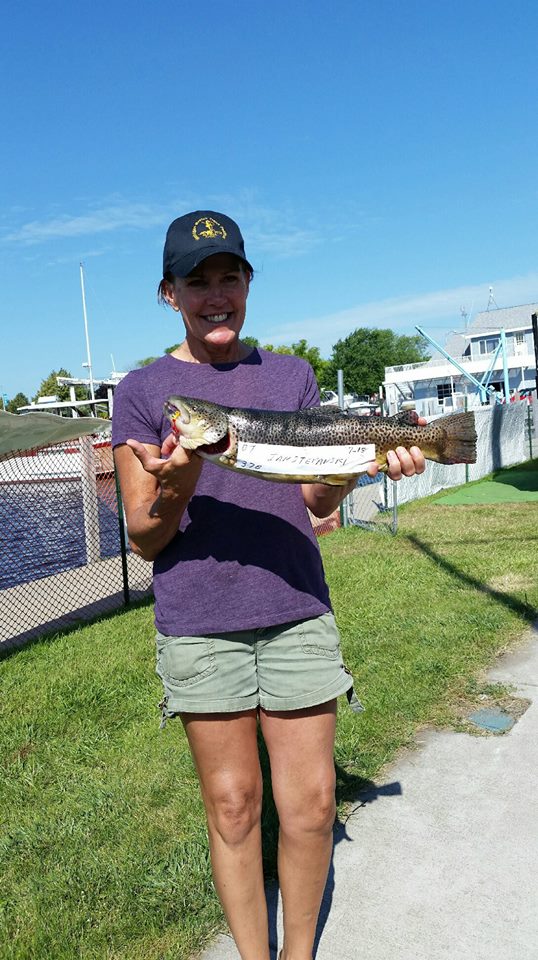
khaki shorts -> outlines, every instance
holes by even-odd
[[[342,663],[339,634],[332,613],[327,613],[319,617],[265,628],[204,636],[167,636],[157,633],[157,672],[164,684],[164,698],[161,704],[163,720],[182,712],[211,713],[246,711],[260,707],[270,711],[291,711],[323,703],[347,692],[351,706],[356,710],[362,709],[353,693],[353,679]]]

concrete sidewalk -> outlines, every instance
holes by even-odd
[[[361,795],[345,823],[336,826],[334,857],[321,914],[317,960],[499,960],[538,960],[538,628],[530,629],[518,651],[501,659],[488,675],[493,681],[513,684],[516,695],[533,701],[508,734],[480,736],[437,730],[420,737],[416,750],[410,751],[389,769],[376,789]],[[223,936],[204,953],[203,960],[237,960],[238,954],[231,938]],[[268,891],[272,928],[281,923],[276,911],[276,892]]]

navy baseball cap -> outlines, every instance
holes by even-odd
[[[251,272],[252,268],[245,256],[244,243],[239,227],[233,220],[225,215],[212,211],[195,211],[178,218],[171,223],[167,232],[163,254],[163,276],[170,273],[177,277],[184,278],[205,259],[217,253],[226,253],[235,255],[245,262]]]

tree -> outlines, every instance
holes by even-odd
[[[294,355],[305,359],[312,367],[319,387],[322,389],[326,386],[326,379],[329,368],[329,361],[321,357],[319,348],[315,346],[309,346],[305,339],[301,339],[300,341],[293,343],[290,352]]]
[[[69,378],[73,375],[63,367],[58,370],[52,372],[41,383],[37,393],[33,398],[34,404],[42,396],[55,396],[62,402],[71,400],[70,389],[68,385],[58,385],[56,378],[59,377]],[[75,400],[88,400],[90,393],[89,388],[83,385],[75,386]],[[77,407],[80,416],[88,416],[93,415],[90,407]]]
[[[33,402],[36,402],[40,396],[57,396],[59,401],[68,401],[70,398],[69,387],[65,385],[59,386],[56,381],[56,377],[71,377],[71,373],[64,368],[61,368],[57,371],[52,371],[41,383],[36,394],[33,398]],[[86,399],[87,394],[84,390],[83,396],[77,397],[79,399]]]
[[[140,360],[136,362],[135,366],[137,367],[135,368],[140,368],[150,364],[154,362],[154,361],[158,359],[159,358],[155,356],[151,356]]]
[[[322,358],[318,347],[313,346],[309,346],[305,338],[291,345],[283,345],[275,346],[269,343],[263,345],[262,349],[279,354],[298,356],[307,361],[312,366],[320,389],[325,387],[326,372],[329,365],[329,361]],[[246,336],[241,338],[242,342],[254,348],[260,346],[259,340],[251,336]]]
[[[25,406],[29,404],[29,399],[23,392],[19,392],[6,404],[5,408],[7,412],[15,414],[17,413],[19,407]]]
[[[140,368],[146,366],[160,358],[155,356],[151,356],[141,359],[135,363],[136,368]],[[164,354],[170,354],[180,346],[180,344],[176,343],[164,349]]]
[[[429,357],[426,353],[426,346],[419,335],[411,336],[398,335],[389,329],[365,328],[358,328],[346,338],[334,344],[332,356],[326,374],[327,385],[335,389],[337,384],[337,370],[342,368],[345,390],[361,394],[375,394],[384,380],[386,366],[427,361]]]

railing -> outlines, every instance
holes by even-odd
[[[450,360],[441,356],[426,361],[390,366],[385,367],[385,372],[386,378],[389,373],[397,373],[415,370],[430,367],[434,369],[439,366],[445,366],[450,364]],[[522,365],[526,366],[534,364],[534,357],[526,346],[523,351],[515,349],[511,346],[507,346],[506,356],[510,367]],[[492,350],[487,353],[478,355],[474,355],[456,356],[452,358],[461,365],[465,365],[482,362],[487,362],[493,355],[496,350]],[[502,356],[500,356],[495,369],[502,369]]]
[[[435,359],[433,360],[385,367],[386,374],[393,372],[403,372],[430,367],[434,368],[436,366],[449,364],[448,360],[444,358]],[[474,358],[467,356],[463,357],[454,357],[460,364],[464,364],[472,362]]]

